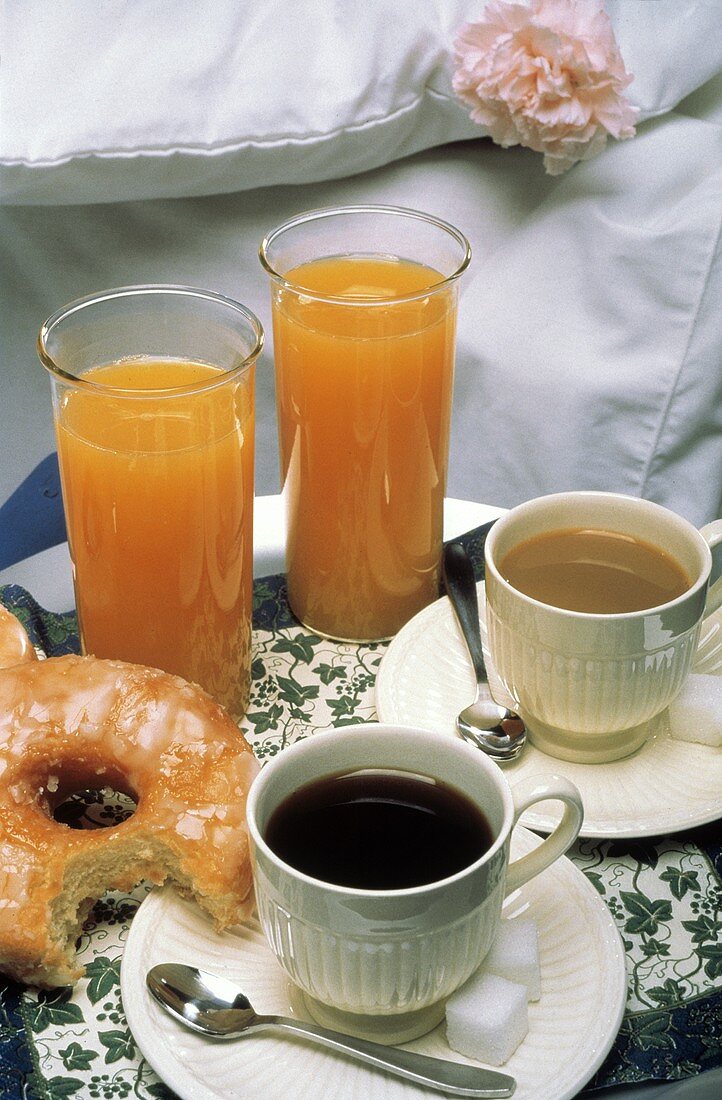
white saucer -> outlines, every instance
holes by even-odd
[[[666,712],[650,723],[650,738],[633,756],[606,764],[578,764],[552,758],[529,744],[518,760],[503,766],[511,784],[525,776],[543,773],[559,773],[574,781],[582,795],[586,815],[580,835],[607,838],[633,838],[676,832],[717,819],[722,813],[722,749],[671,739]],[[445,596],[419,613],[394,638],[383,657],[376,682],[376,711],[383,722],[418,726],[456,737],[455,720],[460,710],[474,698],[475,688],[469,657],[450,602]],[[722,610],[710,616],[704,626],[694,667],[697,672],[718,673],[722,670]],[[521,821],[529,827],[548,832],[562,816],[557,803],[547,803],[526,812]],[[496,679],[486,648],[484,583],[477,586],[482,624],[482,635],[492,688],[497,701],[513,707],[513,702]]]
[[[229,1043],[211,1041],[182,1027],[160,1008],[145,989],[147,969],[160,962],[187,962],[237,981],[258,1011],[305,1016],[302,1000],[288,982],[257,927],[245,927],[232,933],[218,934],[197,907],[167,888],[150,893],[133,919],[121,966],[121,994],[128,1023],[144,1059],[182,1100],[286,1100],[290,1097],[312,1097],[316,1100],[361,1096],[366,1100],[400,1100],[429,1097],[428,1092],[302,1041],[267,1034]],[[541,1001],[529,1005],[530,1032],[504,1068],[519,1081],[514,1100],[565,1100],[577,1094],[603,1062],[620,1027],[626,999],[626,974],[623,947],[611,916],[596,890],[569,860],[564,857],[508,899],[504,913],[510,917],[524,913],[534,918],[538,926],[542,976]],[[442,1025],[407,1047],[436,1057],[466,1060],[448,1049]],[[538,844],[540,839],[519,826],[512,837],[513,855],[523,854]]]

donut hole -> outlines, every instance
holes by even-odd
[[[116,769],[105,769],[100,775],[97,770],[63,762],[50,770],[41,783],[41,799],[46,811],[57,823],[74,828],[98,829],[116,826],[129,819],[137,809],[138,799],[126,776]]]
[[[53,819],[60,824],[66,825],[72,828],[99,829],[117,826],[131,818],[137,809],[137,802],[128,795],[109,786],[99,789],[91,789],[74,792],[53,808],[52,815]]]

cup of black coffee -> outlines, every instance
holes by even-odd
[[[567,850],[579,833],[584,812],[578,790],[563,777],[539,777],[510,789],[499,767],[472,746],[419,729],[373,723],[313,736],[291,746],[266,764],[250,790],[247,809],[259,918],[275,956],[302,994],[309,1012],[322,1024],[387,1042],[403,1042],[432,1028],[443,1016],[445,999],[480,965],[496,934],[504,896],[546,868]],[[510,863],[510,833],[522,812],[537,801],[560,798],[565,807],[560,825],[532,852]]]

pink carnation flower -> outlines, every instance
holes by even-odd
[[[634,78],[626,72],[608,17],[597,0],[530,0],[529,5],[489,0],[482,20],[463,26],[455,43],[456,70],[452,81],[457,96],[471,107],[471,118],[485,127],[494,141],[506,148],[517,143],[543,154],[547,173],[558,176],[580,160],[590,159],[603,149],[609,135],[620,140],[634,136],[638,111],[621,94]]]

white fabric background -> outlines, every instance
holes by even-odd
[[[483,474],[488,499],[505,505],[554,489],[607,487],[659,500],[699,523],[718,514],[722,487],[722,382],[719,307],[721,283],[720,222],[722,214],[722,127],[670,114],[641,128],[637,139],[610,149],[599,161],[579,165],[547,192],[530,217],[486,262],[479,256],[463,298],[459,342],[461,363],[476,363],[475,399],[460,405],[455,426],[458,439],[469,438],[480,418],[484,428],[479,440],[494,466]],[[526,443],[521,463],[520,439]]]

